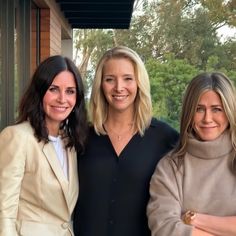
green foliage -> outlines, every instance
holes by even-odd
[[[233,71],[229,71],[228,70],[227,75],[234,83],[236,87],[236,71],[235,70]]]
[[[85,77],[86,79],[83,80],[84,83],[85,95],[86,100],[89,100],[90,95],[93,81],[94,73],[94,71],[92,70],[90,70],[86,72]]]
[[[167,121],[174,127],[178,129],[179,127],[179,117],[181,106],[183,93],[188,83],[197,73],[197,69],[192,65],[188,64],[186,60],[174,59],[172,55],[169,55],[165,57],[167,59],[163,62],[153,59],[148,60],[146,63],[146,67],[148,71],[150,77],[153,108],[154,116]]]
[[[201,5],[206,9],[207,9],[210,21],[214,23],[216,27],[223,26],[221,25],[227,24],[232,26],[236,26],[235,9],[236,3],[235,5],[235,0],[230,0],[226,1],[220,0],[200,0]]]
[[[235,8],[235,0],[221,1],[223,0],[155,0],[151,1],[145,0],[135,0],[135,7],[142,7],[142,11],[134,11],[130,27],[128,30],[116,30],[112,29],[108,30],[95,29],[77,30],[74,35],[76,52],[76,57],[81,57],[81,62],[80,67],[81,71],[85,71],[84,76],[86,79],[88,97],[96,65],[101,56],[107,49],[117,45],[124,45],[129,47],[136,51],[141,57],[145,63],[150,77],[153,106],[153,111],[155,116],[170,123],[172,126],[178,129],[179,118],[182,95],[189,81],[197,74],[202,71],[221,71],[231,78],[236,83],[236,42],[235,38],[222,39],[217,32],[219,28],[225,25],[232,27],[236,27]]]

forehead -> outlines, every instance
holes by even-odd
[[[211,90],[204,92],[200,97],[198,103],[198,105],[222,105],[222,102],[219,94],[216,92],[212,90]]]
[[[130,69],[130,70],[134,70],[134,64],[132,60],[128,58],[124,57],[120,57],[116,58],[111,58],[109,59],[104,63],[103,70],[111,69],[119,67],[124,68],[124,66]]]
[[[76,87],[76,82],[73,74],[69,71],[63,71],[58,74],[57,74],[53,80],[52,84],[55,85],[61,86],[61,85],[69,87]]]

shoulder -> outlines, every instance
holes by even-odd
[[[159,130],[159,128],[167,130],[174,130],[170,125],[163,121],[156,119],[158,118],[153,117],[151,121],[150,127],[158,128]]]
[[[173,155],[173,150],[170,151],[160,160],[158,164],[160,167],[164,167],[164,169],[168,167],[178,168],[177,167],[177,160]]]
[[[158,136],[162,135],[164,139],[165,135],[167,137],[172,137],[177,140],[179,137],[179,133],[173,128],[170,125],[163,121],[157,119],[153,117],[151,121],[151,123],[148,129],[148,131],[152,131],[152,132],[157,134]]]
[[[88,139],[88,143],[95,142],[100,142],[105,139],[105,136],[107,135],[99,134],[95,131],[95,130],[93,125],[91,125],[89,126]]]
[[[97,134],[95,130],[93,125],[91,123],[89,126],[89,133],[88,131],[89,137],[94,136],[99,136],[101,135]]]
[[[174,175],[178,172],[177,159],[173,157],[172,152],[171,150],[170,152],[165,155],[158,163],[156,167],[155,174],[156,175],[165,175],[163,176],[167,175],[167,179],[168,178],[173,175]],[[180,168],[179,171],[181,172]]]
[[[10,140],[18,138],[20,140],[24,140],[30,136],[34,136],[34,132],[32,127],[31,126],[29,122],[24,122],[19,124],[8,126],[1,131],[0,135],[1,139],[3,137]]]

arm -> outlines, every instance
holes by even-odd
[[[216,236],[218,235],[214,235],[210,233],[209,233],[198,228],[194,227],[192,231],[192,235],[190,236]]]
[[[24,137],[16,134],[12,128],[6,128],[0,135],[0,184],[1,188],[0,197],[0,236],[17,236],[15,221],[17,216],[20,191],[21,183],[24,173],[24,162],[25,156],[23,152],[24,146],[28,144],[24,142]],[[20,141],[23,145],[18,145]]]
[[[228,216],[222,217],[204,214],[196,213],[196,215],[193,220],[189,221],[192,226],[198,227],[197,228],[213,234],[219,236],[235,236],[236,234],[236,216]],[[195,236],[194,233],[193,236]],[[196,236],[198,236],[197,233]]]
[[[191,236],[192,232],[193,226],[188,225],[184,224],[181,218],[182,184],[182,176],[180,170],[176,171],[176,167],[171,159],[167,157],[163,157],[157,166],[150,183],[150,199],[147,208],[148,223],[152,233],[152,236],[162,236],[166,235],[171,236]]]

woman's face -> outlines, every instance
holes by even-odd
[[[206,141],[210,141],[215,139],[221,135],[225,130],[228,127],[229,123],[223,107],[222,102],[219,95],[215,92],[211,90],[206,92],[202,94],[198,103],[196,111],[194,117],[194,130],[197,135],[201,140]]]
[[[118,112],[129,111],[133,112],[134,107],[134,103],[137,93],[138,89],[135,74],[134,67],[131,61],[125,58],[121,58],[117,59],[109,59],[105,64],[103,70],[102,87],[104,95],[109,105],[110,111],[114,111]]]
[[[45,119],[47,127],[49,130],[49,135],[50,133],[50,129],[56,130],[55,129],[55,128],[59,130],[60,123],[66,119],[69,115],[73,109],[76,103],[76,85],[74,77],[72,73],[68,71],[64,71],[60,73],[54,78],[54,79],[52,83],[46,92],[43,99],[43,108],[46,115]]]

